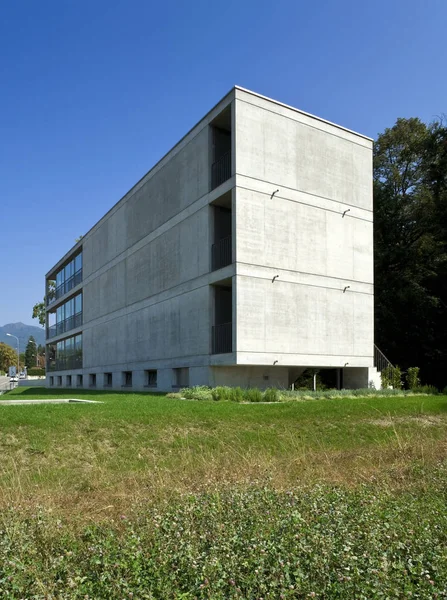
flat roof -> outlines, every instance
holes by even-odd
[[[317,116],[311,113],[309,113],[271,98],[252,91],[237,85],[235,85],[233,89],[236,89],[259,98],[266,100],[275,104],[294,111],[298,113],[317,120],[326,124],[328,124],[337,128],[355,135],[372,142],[375,140],[365,135],[330,121]]]

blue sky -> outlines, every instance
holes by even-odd
[[[139,0],[20,0],[2,3],[0,10],[0,203],[2,275],[0,286],[0,325],[17,321],[38,324],[31,319],[32,305],[44,295],[44,273],[164,154],[181,138],[235,83],[373,137],[401,117],[417,116],[427,122],[447,111],[447,50],[445,27],[447,12],[446,0],[380,0],[373,2],[338,0],[303,2],[295,0],[227,0],[220,3],[202,0],[154,2]]]

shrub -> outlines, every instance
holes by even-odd
[[[235,387],[233,388],[229,388],[229,399],[234,402],[242,402],[244,399],[244,391],[239,387]]]
[[[219,386],[212,389],[211,392],[212,399],[215,401],[226,400],[230,400],[230,388],[228,387],[223,386]]]
[[[439,393],[438,389],[435,386],[431,385],[426,385],[422,386],[419,386],[411,390],[415,393],[420,394],[435,395]]]
[[[211,400],[212,398],[211,388],[207,386],[195,386],[188,388],[184,388],[180,390],[180,396],[187,399],[204,400]]]
[[[407,371],[406,379],[407,387],[411,390],[413,390],[419,386],[420,386],[419,371],[420,371],[419,367],[409,367]]]
[[[394,367],[391,365],[382,369],[381,375],[382,387],[386,389],[390,386],[397,390],[402,388],[402,374],[401,370],[397,365]]]
[[[267,388],[264,393],[263,398],[264,402],[275,402],[279,401],[279,394],[277,389],[275,388]]]
[[[34,368],[29,368],[27,371],[28,376],[43,376],[43,378],[46,374],[45,369],[41,368],[33,367]]]
[[[263,396],[261,391],[259,389],[255,388],[251,388],[244,390],[244,400],[248,402],[260,402],[263,400]]]

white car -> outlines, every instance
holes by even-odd
[[[22,372],[22,373],[19,374],[19,379],[26,379],[26,374]]]
[[[18,382],[18,377],[16,376],[12,376],[14,377],[11,377],[9,381],[11,382],[9,383],[14,383]]]

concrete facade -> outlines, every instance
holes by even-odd
[[[47,308],[48,385],[168,390],[187,385],[289,386],[306,367],[341,369],[345,386],[366,387],[373,376],[373,268],[372,145],[371,139],[251,92],[235,87],[46,274],[47,289],[53,280],[59,292]],[[61,270],[82,251],[82,273],[67,286],[56,285]],[[69,314],[67,301],[82,291],[82,311],[75,320],[71,315],[50,328],[51,318],[59,312]],[[82,359],[72,361],[71,337],[82,334]]]

